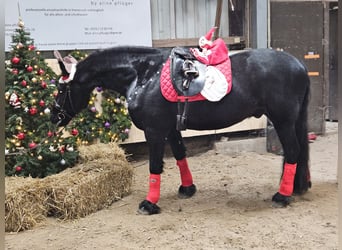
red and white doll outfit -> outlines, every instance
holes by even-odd
[[[203,50],[201,51],[197,48],[191,48],[190,50],[197,60],[207,65],[216,65],[221,63],[228,59],[228,50],[225,43],[223,39],[219,38],[213,41],[211,41],[214,31],[215,33],[216,27],[214,27],[210,29],[210,31],[204,36],[200,37],[199,42],[199,47]]]

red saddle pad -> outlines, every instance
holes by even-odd
[[[200,94],[200,93],[196,95],[192,96],[179,96],[175,89],[174,88],[171,81],[170,64],[170,59],[168,59],[164,65],[160,76],[160,85],[162,94],[165,98],[167,100],[171,102],[185,101],[187,98],[189,102],[206,100],[207,99]],[[228,83],[227,94],[231,91],[232,85],[231,63],[229,57],[228,60],[227,60],[220,64],[214,66],[221,71],[226,78],[226,79]]]

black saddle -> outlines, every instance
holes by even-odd
[[[176,47],[171,50],[170,67],[171,77],[172,83],[175,89],[179,95],[184,96],[193,96],[199,93],[203,89],[205,81],[205,75],[206,65],[196,60],[196,59],[187,48]]]

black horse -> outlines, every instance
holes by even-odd
[[[289,204],[292,193],[301,194],[306,192],[311,185],[308,162],[307,113],[310,83],[306,68],[300,61],[287,53],[268,49],[256,49],[230,55],[233,86],[231,92],[218,102],[202,101],[188,102],[187,128],[197,130],[207,130],[225,128],[241,121],[248,117],[259,117],[264,114],[271,120],[276,130],[282,145],[284,154],[283,172],[279,190],[273,197],[273,201],[282,205]],[[51,121],[61,126],[65,126],[78,113],[87,106],[92,90],[98,86],[116,91],[127,98],[129,114],[133,122],[139,129],[143,130],[149,147],[149,166],[150,170],[149,189],[147,196],[139,205],[139,211],[144,214],[152,214],[159,213],[160,209],[157,205],[160,195],[160,176],[163,171],[163,158],[165,141],[169,142],[181,174],[181,185],[178,193],[180,198],[187,198],[193,196],[196,190],[186,159],[186,149],[183,143],[181,132],[176,128],[177,122],[178,107],[177,103],[167,101],[163,96],[160,89],[160,76],[162,68],[169,55],[169,51],[154,48],[136,47],[116,47],[97,51],[78,63],[72,78],[59,84],[57,97],[51,115]],[[61,63],[60,64],[64,75],[69,75]]]

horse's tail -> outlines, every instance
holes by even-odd
[[[296,175],[294,188],[294,192],[301,193],[311,187],[310,173],[309,166],[309,153],[308,130],[308,108],[310,96],[310,80],[308,75],[306,73],[304,83],[302,84],[306,84],[306,88],[298,118],[295,125],[296,127],[296,133],[300,148],[297,164],[297,171]]]

